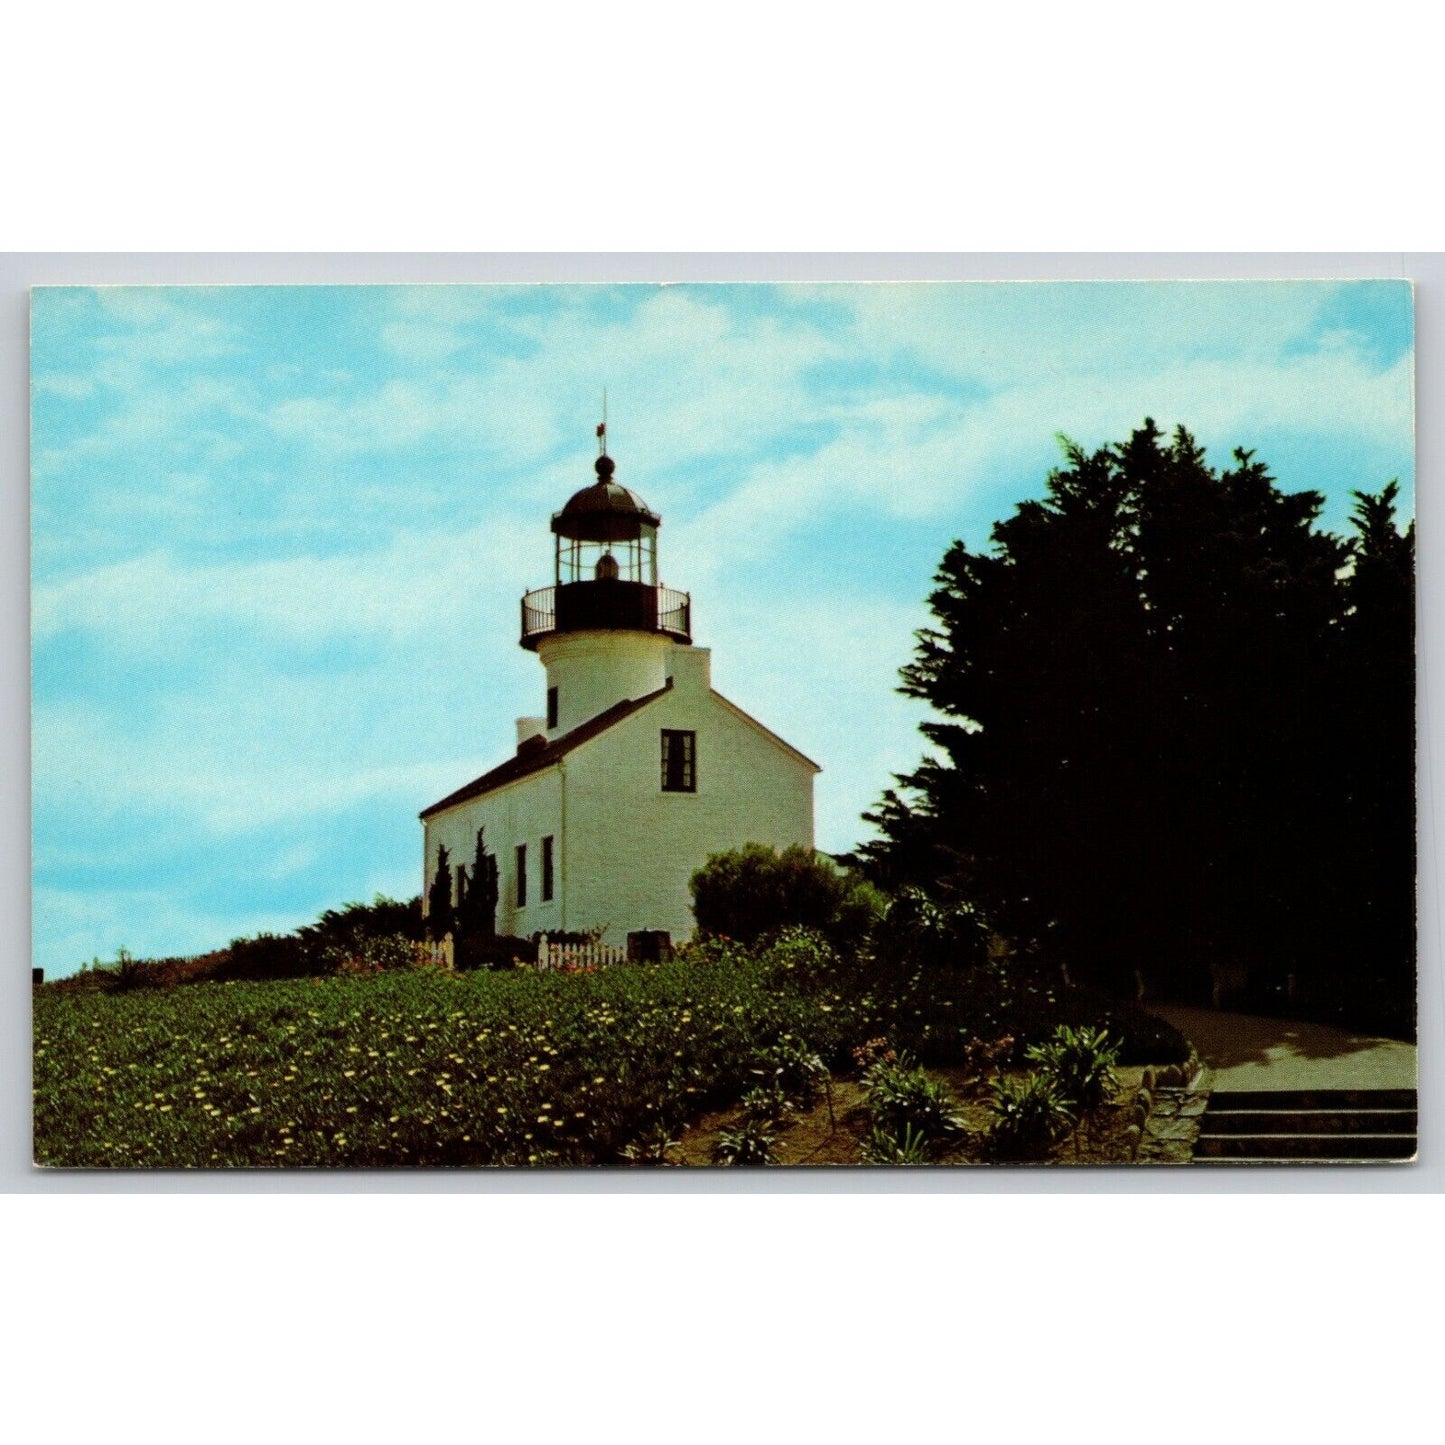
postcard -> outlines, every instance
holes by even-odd
[[[1206,1166],[1407,1162],[1416,1156],[1414,296],[1404,280],[1151,282],[43,287],[32,291],[34,1162],[57,1169]]]

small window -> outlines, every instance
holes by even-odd
[[[550,835],[542,838],[541,869],[541,901],[546,902],[552,901],[554,894],[554,837]]]
[[[516,907],[520,909],[526,906],[527,900],[526,844],[516,846],[515,852],[516,858]]]
[[[547,689],[547,727],[550,731],[558,726],[558,688],[554,686]]]
[[[661,731],[661,785],[663,791],[684,792],[696,792],[696,735],[694,731],[665,730]]]

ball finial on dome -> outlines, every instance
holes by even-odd
[[[606,483],[611,477],[615,470],[615,463],[612,458],[604,453],[597,458],[593,466],[598,476],[599,482]]]

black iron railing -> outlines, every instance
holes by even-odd
[[[670,588],[620,580],[593,580],[535,589],[521,598],[521,642],[524,647],[535,647],[537,640],[550,634],[599,629],[622,629],[660,632],[690,642],[690,594]]]

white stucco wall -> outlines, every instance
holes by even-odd
[[[477,828],[485,828],[486,847],[497,859],[499,874],[499,898],[496,919],[498,933],[526,936],[538,931],[553,931],[570,925],[563,923],[562,832],[561,774],[551,767],[425,820],[424,904],[436,870],[438,846],[448,847],[454,877],[457,863],[465,865],[470,876],[474,860]],[[555,837],[555,888],[553,901],[544,903],[541,897],[542,837]],[[515,846],[521,842],[527,844],[528,889],[526,907],[516,908]]]
[[[640,654],[626,655],[602,701],[577,722],[621,700],[655,691],[669,675],[674,685],[654,701],[580,746],[549,768],[426,820],[424,890],[431,885],[439,843],[470,870],[479,825],[501,869],[497,930],[512,934],[606,926],[606,942],[622,945],[632,929],[666,929],[676,942],[691,936],[694,926],[688,880],[709,854],[756,842],[779,848],[794,844],[813,847],[813,766],[711,692],[709,652],[663,641],[658,675],[639,686],[629,669]],[[696,793],[662,791],[660,734],[664,728],[696,732]],[[555,898],[541,902],[541,839],[555,836]],[[527,844],[528,903],[515,908],[515,847]]]
[[[567,759],[568,819],[566,850],[571,928],[606,925],[606,941],[622,945],[629,929],[666,928],[675,941],[690,937],[694,927],[688,881],[709,854],[756,842],[775,847],[813,844],[813,769],[739,716],[711,691],[691,692],[679,686],[598,737]],[[697,792],[664,792],[661,787],[661,730],[680,729],[696,731]]]

